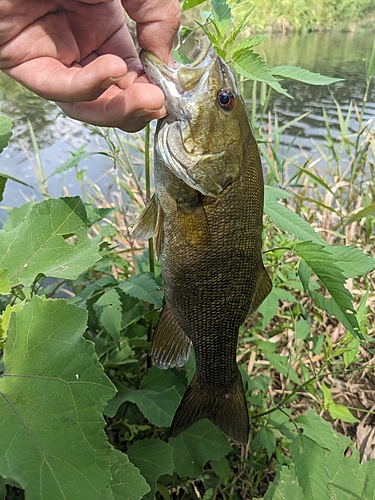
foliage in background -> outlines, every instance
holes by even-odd
[[[176,438],[169,438],[168,426],[195,368],[191,357],[184,370],[161,371],[149,365],[150,334],[157,321],[162,301],[162,283],[158,262],[151,273],[152,258],[141,242],[133,241],[129,229],[147,197],[145,179],[139,167],[145,142],[142,135],[120,137],[117,131],[95,129],[96,134],[106,141],[115,168],[115,202],[109,202],[95,184],[83,192],[83,199],[67,197],[52,200],[48,194],[48,180],[39,164],[41,188],[46,200],[14,208],[0,233],[0,349],[4,349],[0,367],[0,419],[4,432],[0,433],[0,497],[23,488],[29,498],[77,499],[204,498],[322,499],[327,498],[374,500],[374,461],[359,465],[359,455],[351,440],[335,431],[318,413],[344,425],[355,425],[359,417],[372,413],[371,404],[357,410],[335,396],[336,383],[348,380],[352,373],[366,374],[372,365],[364,348],[371,347],[374,331],[373,276],[374,261],[368,254],[374,247],[374,125],[363,123],[363,110],[357,110],[358,131],[354,134],[347,128],[353,109],[345,117],[339,108],[340,137],[334,140],[327,120],[327,143],[319,150],[328,172],[323,176],[309,157],[303,165],[279,155],[281,131],[276,120],[272,129],[264,127],[265,106],[258,112],[252,111],[267,167],[267,187],[265,204],[264,259],[275,287],[254,318],[242,328],[238,356],[252,422],[251,438],[245,447],[232,444],[207,420],[199,422]],[[212,0],[212,11],[204,28],[225,56],[263,84],[279,82],[265,63],[251,54],[256,38],[236,46],[230,9],[224,0]],[[93,153],[81,149],[54,173],[74,167],[80,180],[79,162]],[[4,148],[11,134],[10,119],[0,117],[0,151]],[[375,49],[367,65],[368,87],[375,73]],[[8,178],[0,176],[0,199]],[[288,162],[296,168],[287,178]],[[256,72],[257,67],[268,77],[262,79]],[[349,168],[341,170],[343,155]],[[319,78],[310,72],[308,79]],[[191,0],[186,7],[200,2]]]

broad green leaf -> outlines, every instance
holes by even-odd
[[[22,303],[17,303],[13,305],[12,306],[8,304],[5,309],[0,316],[0,348],[1,350],[3,346],[6,341],[7,337],[7,331],[8,329],[11,316],[12,313],[16,312],[22,308],[24,304]]]
[[[277,470],[276,477],[273,483],[271,484],[263,498],[263,500],[306,500],[301,488],[298,483],[298,481],[293,467],[289,467],[277,465]]]
[[[356,360],[358,355],[360,351],[360,345],[359,341],[355,338],[353,338],[349,344],[346,347],[343,354],[344,358],[344,363],[346,368],[354,361]]]
[[[307,84],[314,85],[329,85],[337,82],[344,80],[340,78],[332,78],[322,75],[318,73],[314,73],[302,68],[293,66],[285,65],[275,67],[270,69],[273,76],[290,79],[302,82]]]
[[[82,202],[78,196],[70,198],[50,199],[35,204],[20,224],[9,232],[0,231],[0,269],[6,269],[12,285],[22,284],[27,287],[31,285],[37,275],[41,274],[46,276],[58,278],[75,279],[85,270],[100,259],[97,247],[87,236],[86,214]],[[0,292],[7,293],[10,289],[2,289]],[[69,242],[68,238],[73,236],[73,241]]]
[[[169,442],[173,448],[173,453],[176,473],[181,477],[195,477],[201,474],[205,463],[210,460],[218,460],[229,452],[232,449],[227,439],[209,420],[205,419],[194,424],[188,429],[175,438],[170,438]]]
[[[330,314],[335,316],[356,338],[360,335],[359,328],[352,302],[352,296],[345,286],[346,280],[331,254],[327,252],[323,246],[312,242],[296,243],[292,248],[319,279],[330,294],[332,298],[328,299],[316,292],[310,292],[313,299],[325,310]]]
[[[6,479],[14,480],[24,489],[29,500],[51,499],[112,500],[110,465],[112,450],[106,439],[102,411],[106,401],[114,396],[114,388],[98,361],[92,343],[83,339],[82,335],[86,328],[87,312],[63,300],[46,299],[35,296],[23,308],[12,315],[8,330],[8,338],[4,350],[5,371],[0,378],[0,409],[2,428],[8,431],[0,433],[0,475]]]
[[[303,241],[313,241],[322,245],[326,245],[325,240],[315,231],[313,227],[294,212],[280,203],[276,197],[279,190],[274,188],[270,189],[265,189],[264,212],[268,214],[273,222],[279,229],[288,233]],[[280,190],[280,198],[286,197],[284,196],[285,191]]]
[[[296,339],[307,339],[310,335],[310,329],[309,325],[305,319],[301,318],[295,323],[295,333]]]
[[[151,423],[160,427],[169,427],[171,424],[175,413],[182,398],[173,386],[163,391],[155,391],[147,389],[141,389],[137,390],[133,389],[126,389],[120,390],[117,398],[116,399],[116,405],[119,405],[126,401],[136,404],[147,420]],[[113,411],[112,406],[109,406],[105,413],[107,414],[113,415]]]
[[[372,258],[357,247],[353,246],[347,246],[343,245],[337,246],[328,245],[324,248],[334,257],[336,263],[340,268],[346,278],[354,278],[368,274],[371,271],[375,268],[375,259]]]
[[[157,489],[156,482],[161,475],[169,474],[173,474],[174,467],[173,460],[173,449],[168,443],[158,440],[145,439],[136,442],[129,448],[127,453],[130,460],[140,471],[145,478],[151,490],[144,498],[152,500]]]
[[[288,97],[293,98],[286,90],[282,88],[280,84],[272,74],[269,68],[263,59],[257,54],[250,49],[237,53],[236,57],[233,57],[233,61],[235,68],[239,74],[251,79],[267,83],[278,92]]]
[[[295,371],[290,365],[288,356],[282,356],[278,354],[269,352],[264,352],[264,355],[271,365],[285,377],[291,380],[297,384],[300,384],[300,381]]]
[[[316,442],[309,437],[299,432],[291,445],[291,454],[299,484],[304,494],[306,500],[319,500],[331,498],[328,486],[328,480],[327,467],[325,455],[325,450],[319,446]]]
[[[3,226],[3,229],[9,232],[18,226],[23,220],[30,211],[35,204],[34,200],[24,204],[19,207],[15,207],[9,212],[7,220]]]
[[[363,484],[364,484],[362,492],[361,500],[375,500],[375,460],[372,460],[363,464],[361,467],[363,471],[364,479]]]
[[[4,201],[3,200],[3,195],[5,188],[6,183],[8,178],[0,174],[0,202]]]
[[[182,397],[186,389],[186,388],[179,376],[181,372],[176,373],[172,370],[162,370],[154,366],[149,369],[143,378],[140,387],[142,389],[148,389],[161,392],[169,388],[174,387],[181,396]]]
[[[226,0],[211,0],[212,11],[214,24],[222,38],[228,31],[231,25],[232,20],[231,11],[229,6]]]
[[[162,299],[163,295],[158,284],[151,273],[136,275],[131,277],[126,281],[119,283],[118,287],[130,296],[144,301],[156,305],[159,309],[162,305]]]
[[[81,305],[90,297],[96,292],[99,293],[103,288],[115,286],[119,283],[113,276],[104,276],[101,278],[91,283],[87,286],[81,291],[79,293],[72,301],[77,305]]]
[[[259,307],[258,312],[263,315],[262,325],[263,329],[269,322],[277,313],[279,304],[279,297],[276,291],[275,292],[276,288],[274,287],[266,298]]]
[[[182,12],[184,12],[187,10],[192,8],[205,2],[207,0],[184,0],[184,1],[181,8]]]
[[[0,117],[0,154],[7,145],[9,140],[12,135],[12,119],[8,117],[5,115],[1,114]]]
[[[94,302],[93,307],[98,318],[100,325],[111,335],[113,339],[118,341],[120,339],[120,335],[122,320],[122,303],[119,295],[115,288],[111,287],[106,289],[96,302]]]
[[[309,408],[306,414],[296,418],[296,422],[303,430],[303,435],[307,436],[321,447],[325,455],[324,461],[328,476],[329,494],[322,498],[342,500],[352,500],[358,498],[364,499],[373,497],[362,496],[366,489],[366,475],[367,471],[365,465],[359,465],[359,454],[350,438],[344,436],[334,431],[331,425]],[[372,461],[372,473],[375,477],[375,461]],[[345,456],[345,452],[349,447],[351,451],[351,456]]]
[[[223,456],[219,459],[215,460],[210,460],[211,465],[213,470],[218,477],[219,477],[225,486],[226,484],[227,486],[230,475],[230,471],[231,471],[229,463],[225,456]]]
[[[127,455],[117,450],[113,450],[111,457],[111,474],[112,476],[111,487],[113,494],[114,500],[140,500],[151,490],[145,479],[140,473],[140,471],[129,460]]]

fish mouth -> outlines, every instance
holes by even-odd
[[[152,83],[162,89],[165,95],[165,106],[171,118],[175,120],[183,113],[181,99],[192,98],[190,92],[197,92],[202,84],[203,77],[208,74],[209,68],[217,57],[216,51],[214,51],[208,38],[204,35],[201,39],[192,57],[191,63],[184,65],[176,63],[176,67],[170,67],[152,53],[142,50],[139,56],[146,74]]]

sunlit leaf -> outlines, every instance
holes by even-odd
[[[334,257],[336,263],[340,268],[346,278],[354,278],[368,274],[371,271],[375,268],[375,259],[372,258],[357,247],[353,246],[347,246],[343,245],[337,246],[328,245],[324,248]]]
[[[44,299],[36,296],[28,304],[12,315],[8,330],[8,338],[4,348],[5,371],[0,377],[0,409],[2,429],[7,431],[0,433],[0,476],[15,481],[27,492],[26,497],[31,500],[46,498],[57,500],[78,498],[82,499],[113,500],[110,485],[111,481],[110,464],[112,450],[106,439],[102,411],[106,401],[113,397],[114,389],[98,361],[92,343],[83,339],[82,334],[86,328],[87,312],[63,300]]]
[[[20,224],[9,232],[2,230],[0,234],[0,269],[6,269],[12,286],[19,284],[29,287],[39,273],[50,277],[74,279],[101,258],[97,246],[87,237],[86,213],[80,197],[71,198],[49,199],[34,205]],[[10,289],[2,289],[1,292],[7,293]],[[73,242],[67,239],[74,236]]]
[[[337,82],[344,80],[340,78],[332,78],[322,75],[318,73],[314,73],[302,68],[293,66],[285,65],[275,67],[270,69],[273,76],[295,80],[308,84],[313,85],[329,85]]]
[[[232,20],[231,11],[229,6],[226,0],[211,0],[212,11],[214,24],[222,38],[225,35],[229,29],[231,25]]]
[[[122,303],[119,295],[115,288],[111,287],[106,289],[96,302],[92,305],[95,311],[99,321],[99,323],[115,340],[119,340],[122,320]]]
[[[0,202],[3,201],[3,196],[5,188],[6,183],[8,178],[0,174]]]
[[[277,470],[276,477],[273,483],[269,487],[266,493],[263,498],[263,500],[306,500],[306,499],[296,477],[293,466],[289,467],[277,465]]]
[[[205,2],[207,0],[184,0],[184,1],[181,7],[182,12],[186,12],[185,11],[190,9]]]

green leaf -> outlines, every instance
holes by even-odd
[[[228,460],[224,456],[219,459],[215,460],[210,460],[211,465],[213,470],[218,477],[220,478],[224,485],[227,485],[229,480],[231,468],[230,467]]]
[[[3,226],[3,229],[9,232],[20,224],[35,204],[34,200],[24,204],[19,207],[15,207],[9,212],[7,220]]]
[[[273,76],[295,80],[301,82],[312,85],[328,85],[345,80],[340,78],[332,78],[322,75],[318,73],[314,73],[302,68],[293,66],[285,65],[275,67],[270,69]]]
[[[140,472],[129,460],[127,455],[117,450],[113,450],[111,457],[111,474],[112,476],[111,487],[113,494],[115,500],[140,500],[151,490],[145,479],[140,473]]]
[[[250,37],[243,40],[237,44],[236,45],[233,49],[233,56],[232,54],[233,60],[241,54],[239,53],[243,51],[243,50],[252,48],[262,43],[266,39],[268,35],[258,35],[256,36]]]
[[[309,292],[317,304],[331,315],[333,315],[356,337],[362,337],[359,330],[359,327],[352,302],[352,296],[345,286],[346,279],[330,253],[321,245],[311,242],[297,243],[292,248],[319,279],[332,297],[329,299],[315,292]]]
[[[275,287],[274,286],[270,293],[259,307],[258,312],[263,315],[262,325],[263,329],[269,322],[277,313],[279,304],[279,297]]]
[[[290,365],[288,356],[282,356],[276,353],[264,352],[264,355],[271,365],[285,377],[291,380],[297,384],[300,384],[300,381],[295,371]]]
[[[110,487],[111,478],[110,465],[112,450],[106,439],[102,412],[105,402],[114,396],[114,387],[105,374],[97,359],[93,344],[83,339],[82,335],[86,328],[87,314],[85,310],[70,304],[65,300],[46,299],[35,296],[23,308],[12,315],[8,330],[8,338],[4,350],[5,371],[0,378],[0,409],[2,428],[8,431],[0,433],[0,477],[16,482],[24,489],[29,500],[39,500],[43,498],[58,500],[79,498],[80,500],[103,499],[113,500]]]
[[[194,424],[188,429],[175,438],[170,438],[169,442],[173,447],[173,453],[176,473],[181,477],[195,477],[201,474],[205,463],[210,460],[218,460],[229,452],[232,449],[227,439],[209,420],[205,419]]]
[[[233,61],[236,71],[240,74],[250,79],[267,83],[278,92],[288,97],[293,98],[286,90],[282,88],[278,81],[272,74],[269,68],[263,59],[257,54],[250,49],[247,49],[240,52],[236,52],[236,57],[233,56]]]
[[[347,368],[352,362],[356,360],[358,355],[360,351],[360,345],[359,341],[355,338],[353,338],[349,344],[345,348],[343,356],[344,356],[344,360],[345,368]]]
[[[119,283],[118,287],[130,296],[144,301],[156,305],[159,309],[162,305],[162,299],[163,295],[158,284],[151,273],[144,274],[132,276],[126,281]]]
[[[151,488],[151,491],[144,497],[147,499],[153,499],[157,489],[156,482],[161,475],[169,474],[173,474],[174,467],[173,460],[173,448],[168,444],[160,440],[155,440],[145,439],[136,442],[129,448],[127,453],[130,460],[140,471]]]
[[[69,168],[77,167],[80,162],[92,156],[97,154],[101,155],[108,156],[108,154],[103,152],[88,152],[84,150],[87,145],[83,145],[76,151],[72,154],[72,158],[66,161],[53,171],[46,179],[47,180],[52,177],[65,171],[71,169]]]
[[[10,232],[0,231],[0,268],[7,270],[12,286],[19,284],[30,286],[38,274],[58,278],[75,279],[85,270],[100,259],[97,247],[87,236],[86,213],[80,197],[49,199],[36,204],[32,208],[21,223]],[[70,243],[66,239],[75,234],[76,241]],[[3,294],[9,292],[9,288],[0,290]]]
[[[375,211],[375,202],[371,203],[371,204],[357,212],[356,212],[349,217],[345,222],[345,226],[347,226],[354,222],[359,221],[363,218],[373,214]]]
[[[350,438],[344,436],[334,431],[331,425],[309,408],[306,414],[296,418],[296,422],[303,430],[303,435],[307,436],[321,447],[325,454],[324,462],[328,476],[329,494],[320,498],[343,500],[363,499],[367,498],[373,500],[373,496],[362,496],[368,485],[367,471],[366,464],[362,465],[359,464],[359,454]],[[370,462],[372,470],[372,475],[375,476],[375,461]],[[352,451],[350,456],[346,456],[345,452],[348,448]],[[374,490],[370,490],[372,495]],[[319,480],[319,476],[315,479]]]
[[[264,212],[268,214],[275,225],[281,230],[285,231],[290,234],[303,241],[313,241],[322,245],[326,245],[326,241],[314,230],[309,223],[304,220],[294,212],[277,201],[281,198],[285,198],[285,191],[274,188],[270,188],[266,186],[265,193]]]
[[[251,444],[251,449],[256,451],[259,446],[266,449],[268,457],[270,460],[276,448],[276,440],[274,432],[270,429],[266,427],[261,427],[261,428],[255,437]]]
[[[181,8],[182,12],[186,12],[185,11],[190,9],[205,2],[207,0],[184,0],[184,1]]]
[[[6,183],[8,178],[0,174],[0,202],[4,201],[3,200],[3,196],[5,188]]]
[[[111,335],[113,339],[118,341],[120,339],[120,335],[122,319],[122,303],[119,295],[115,288],[107,288],[97,301],[92,305],[98,318],[100,325]]]
[[[299,484],[304,494],[306,500],[319,500],[331,498],[328,486],[328,480],[327,467],[324,449],[319,446],[316,442],[306,435],[299,433],[291,444],[291,454]]]
[[[221,37],[225,36],[229,29],[231,25],[232,21],[231,11],[229,6],[226,0],[211,0],[212,11],[213,15],[214,24],[218,31]]]
[[[1,114],[0,117],[0,154],[7,145],[9,140],[12,135],[12,122],[13,120],[5,115]]]
[[[298,481],[293,467],[289,467],[277,465],[277,470],[276,477],[273,483],[271,484],[262,500],[306,500],[301,488],[298,483]]]
[[[328,411],[332,419],[338,419],[344,422],[351,423],[357,423],[361,421],[357,419],[357,418],[353,416],[347,407],[331,402],[328,407]]]
[[[372,51],[370,57],[369,64],[367,70],[367,74],[370,79],[374,77],[375,73],[375,37],[374,35],[372,47]]]
[[[367,274],[375,268],[375,259],[372,258],[357,247],[353,246],[347,246],[343,245],[337,246],[328,245],[324,248],[334,257],[336,263],[340,268],[346,278],[355,278]]]

